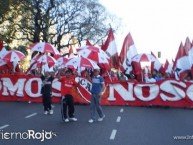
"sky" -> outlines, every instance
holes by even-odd
[[[139,53],[150,53],[151,51],[157,56],[158,51],[161,51],[161,56],[160,61],[165,64],[166,57],[170,62],[175,59],[177,52],[181,42],[184,44],[186,38],[189,37],[190,41],[192,41],[193,35],[193,5],[192,7],[193,1],[191,0],[100,0],[101,4],[106,7],[107,11],[113,14],[122,19],[122,24],[123,26],[120,31],[116,32],[115,35],[116,43],[120,53],[124,39],[129,32],[131,33],[133,39],[138,52]]]

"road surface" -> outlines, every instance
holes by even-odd
[[[189,109],[179,108],[141,107],[117,106],[103,106],[103,109],[106,116],[103,122],[95,122],[92,124],[88,123],[89,115],[89,105],[75,105],[76,112],[75,114],[79,121],[75,122],[64,123],[61,118],[60,111],[60,103],[54,103],[54,115],[43,115],[43,107],[41,103],[11,102],[0,102],[0,144],[3,145],[71,145],[193,145],[193,110]]]

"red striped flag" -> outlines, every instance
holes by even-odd
[[[128,75],[130,72],[131,70],[132,72],[131,58],[137,54],[137,50],[134,44],[134,42],[132,37],[130,33],[125,37],[123,44],[119,57],[121,68],[122,71],[127,70]]]
[[[101,49],[105,51],[110,58],[110,62],[111,68],[115,68],[118,69],[119,67],[119,60],[117,47],[116,45],[114,36],[112,28],[110,28],[107,39],[104,44],[105,45],[102,45]]]
[[[184,74],[185,73],[190,70],[191,66],[189,60],[189,59],[182,43],[181,43],[175,59],[173,67],[173,71],[176,79],[182,79]]]

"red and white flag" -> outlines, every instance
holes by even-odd
[[[184,73],[185,73],[190,70],[191,66],[188,55],[187,54],[182,43],[181,43],[178,51],[174,62],[173,69],[175,76],[176,80],[177,78],[178,80],[183,78]]]
[[[187,37],[185,42],[184,47],[186,55],[190,54],[189,53],[189,51],[192,47],[192,45],[189,38]]]
[[[128,74],[132,71],[131,58],[137,54],[137,50],[134,43],[133,39],[130,33],[125,37],[123,44],[119,57],[121,67],[121,71],[125,71],[125,69],[127,74]]]
[[[164,73],[164,69],[163,66],[157,58],[153,52],[151,52],[151,56],[152,55],[157,59],[155,61],[151,63],[151,71],[156,70],[159,72],[160,72]]]
[[[102,45],[101,49],[105,51],[110,58],[111,62],[110,60],[111,68],[114,68],[118,69],[119,67],[119,60],[117,47],[116,45],[114,36],[112,28],[110,28],[107,39],[104,44],[105,45]]]
[[[170,73],[171,75],[172,72],[173,62],[171,63],[170,64],[167,58],[166,61],[164,65],[164,70],[166,73]]]
[[[31,73],[30,71],[35,69],[39,67],[38,66],[37,61],[34,60],[30,65],[30,67],[26,70],[25,74],[28,75]]]
[[[191,67],[191,74],[193,77],[193,47],[189,50],[188,55],[189,60]]]
[[[36,53],[31,60],[30,65],[26,71],[25,74],[28,74],[26,75],[30,74],[30,71],[35,69],[41,67],[41,65],[38,65],[37,60],[40,55],[39,53]]]
[[[87,38],[86,42],[86,46],[93,46]]]
[[[169,63],[168,59],[166,59],[164,66],[164,70],[166,71],[168,69]]]
[[[73,50],[72,46],[70,46],[68,56],[68,58],[73,58],[74,56]]]

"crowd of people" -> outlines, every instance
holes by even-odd
[[[175,78],[174,74],[169,73],[155,70],[151,71],[144,69],[139,73],[141,74],[135,74],[132,70],[129,74],[125,72],[123,72],[113,69],[114,70],[106,71],[100,71],[100,75],[103,77],[105,82],[109,83],[113,83],[125,81],[139,82],[143,82],[147,83],[152,82],[156,82],[164,79]],[[9,69],[13,66],[9,65],[5,68],[5,67],[0,70],[0,73],[1,75],[6,74],[25,75],[30,76],[41,76],[42,73],[40,68],[38,68],[38,67],[27,72],[17,66],[16,66],[15,70],[11,69]],[[86,79],[92,76],[92,69],[85,69],[78,73],[78,71],[73,67],[71,67],[72,70],[74,75],[76,76],[80,76],[86,78]],[[186,71],[181,78],[182,78],[181,81],[187,81],[192,82],[193,80],[192,76],[190,71]],[[64,73],[67,68],[61,68],[61,75],[64,75]]]
[[[74,87],[78,87],[79,83],[75,81],[75,77],[79,76],[83,77],[88,80],[92,83],[91,93],[90,112],[90,119],[87,121],[90,123],[97,121],[97,117],[96,113],[97,111],[98,117],[98,121],[103,121],[105,115],[101,106],[100,101],[101,97],[106,85],[110,83],[130,82],[134,82],[136,83],[140,82],[147,83],[154,83],[166,79],[172,78],[171,74],[167,73],[163,73],[155,70],[151,71],[144,69],[142,70],[141,75],[142,76],[141,80],[138,80],[136,75],[131,71],[128,75],[127,73],[114,70],[108,71],[103,71],[99,69],[84,69],[79,73],[76,68],[72,67],[67,67],[63,68],[53,67],[53,69],[48,69],[36,68],[29,71],[29,73],[23,72],[17,68],[15,72],[11,71],[9,72],[5,70],[0,71],[1,74],[13,74],[17,73],[18,75],[37,76],[41,77],[42,83],[41,91],[42,97],[42,102],[44,109],[44,114],[46,115],[50,114],[51,116],[54,112],[52,106],[52,83],[55,77],[61,82],[61,114],[63,122],[76,121],[78,120],[74,114],[75,113],[74,100],[72,89]],[[189,72],[184,73],[183,81],[192,81],[191,73]]]

